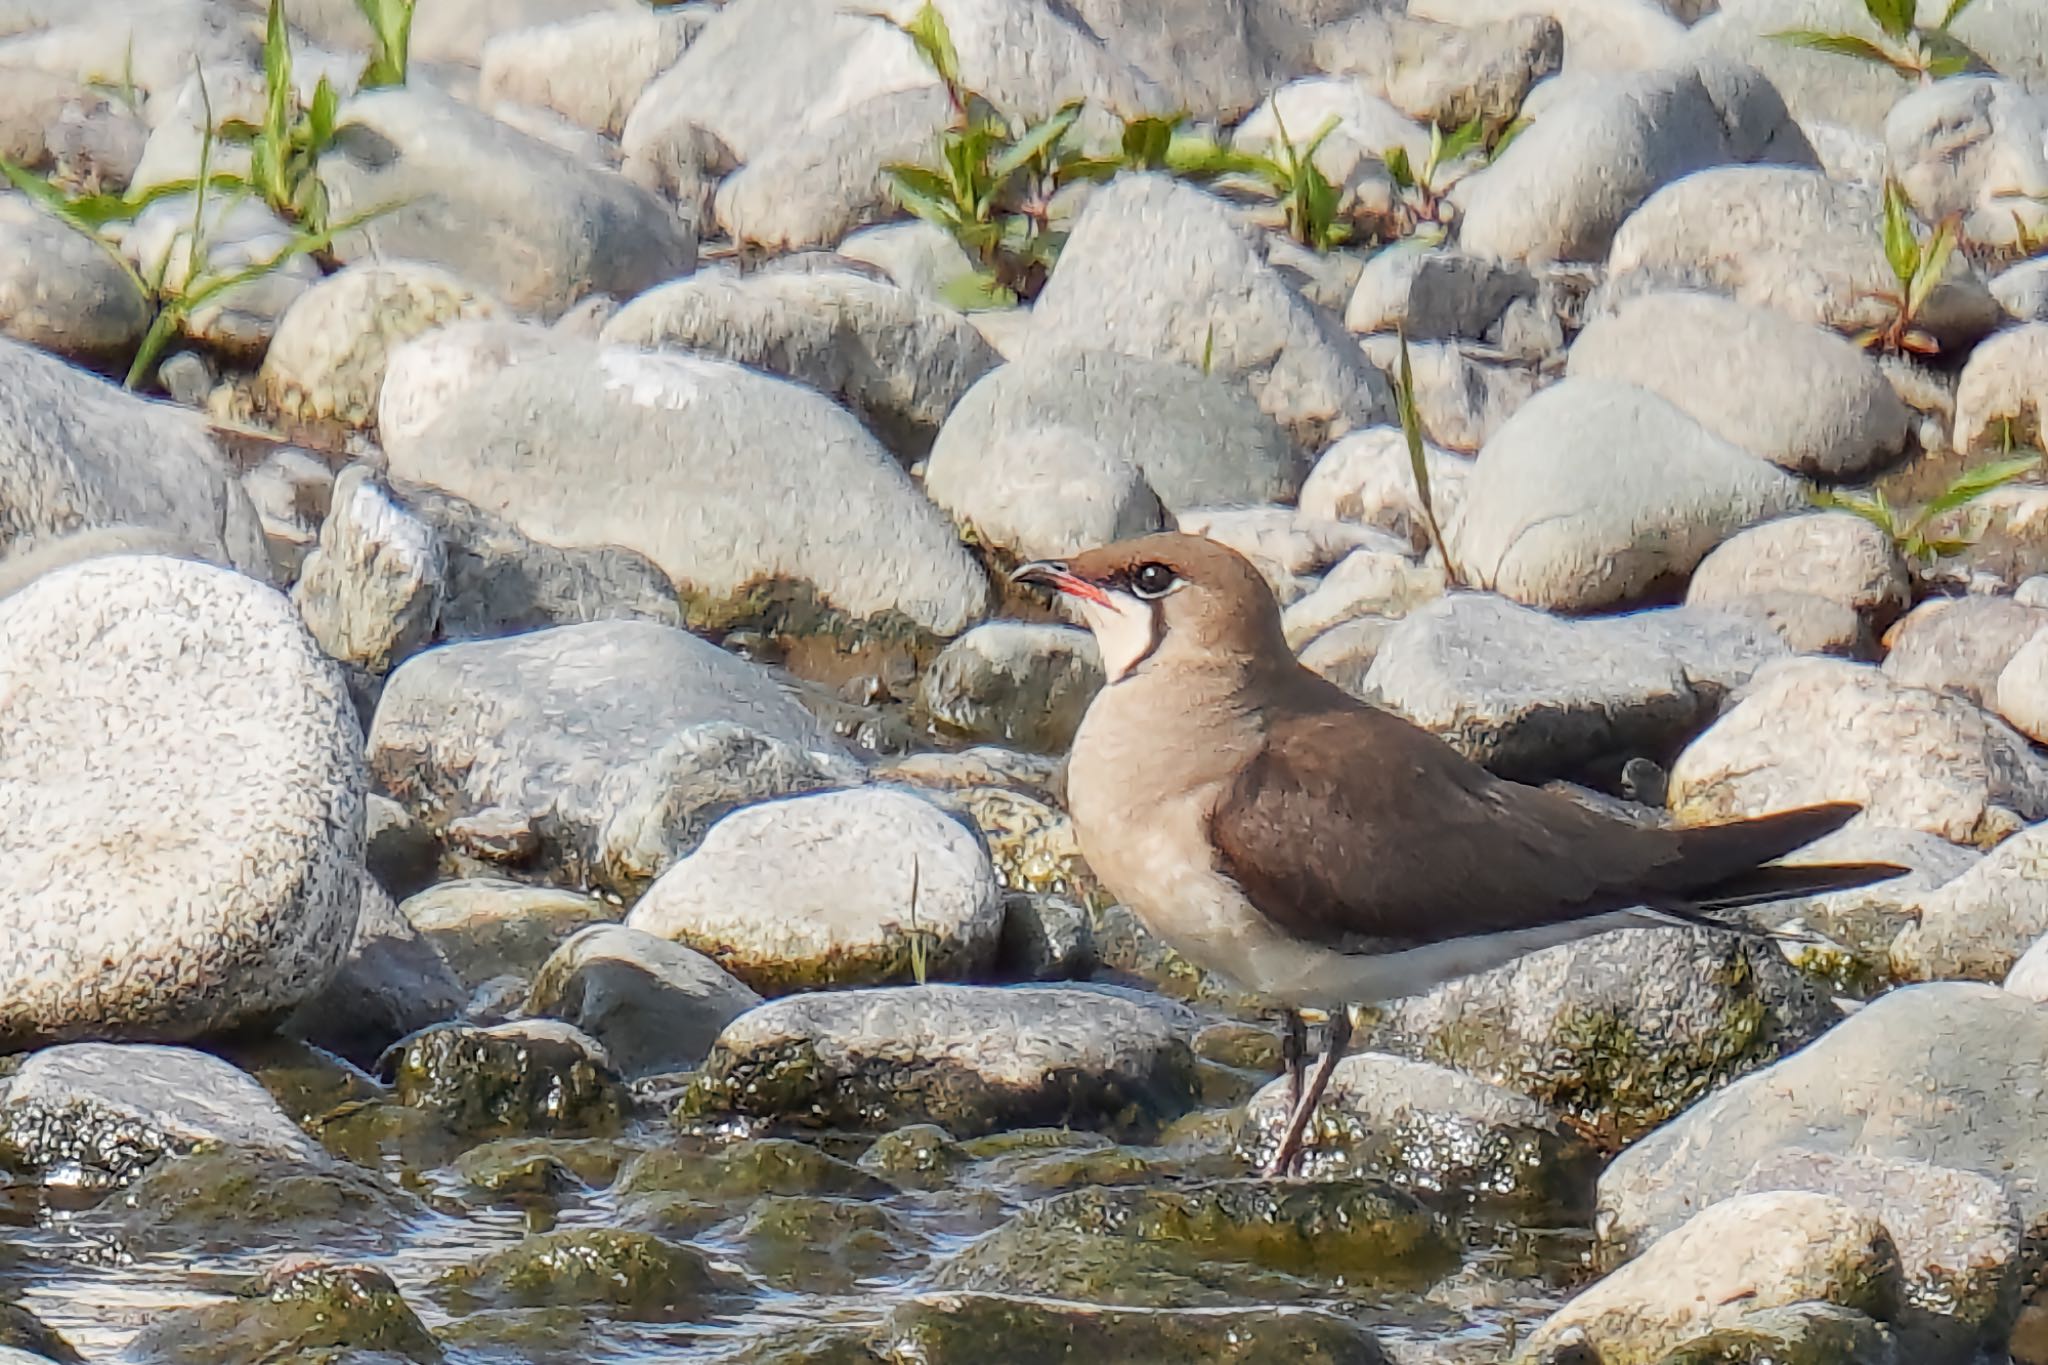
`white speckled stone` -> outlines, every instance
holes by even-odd
[[[337,670],[321,657],[283,594],[231,571],[162,556],[108,556],[54,571],[0,604],[0,854],[0,1041],[85,1037],[186,1039],[290,1008],[321,989],[341,961],[357,921],[366,783],[361,734]]]

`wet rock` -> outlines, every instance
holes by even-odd
[[[653,289],[626,304],[600,334],[606,344],[704,353],[794,379],[841,400],[901,458],[922,455],[964,392],[1001,360],[962,314],[892,285],[842,271],[810,273],[767,271],[744,275],[724,271],[703,273]]]
[[[403,1044],[392,1063],[395,1091],[400,1103],[429,1112],[454,1132],[477,1138],[536,1133],[571,1135],[609,1132],[617,1126],[626,1103],[623,1089],[601,1048],[579,1030],[555,1020],[532,1020],[481,1028],[459,1025],[429,1030]]]
[[[1331,628],[1363,615],[1398,620],[1442,597],[1447,584],[1440,561],[1415,559],[1403,545],[1362,547],[1354,550],[1328,571],[1312,590],[1284,609],[1283,633],[1296,649]]]
[[[1599,1182],[1604,1235],[1625,1247],[1639,1247],[1738,1189],[1758,1162],[1790,1146],[1839,1155],[1927,1162],[1988,1177],[2014,1199],[2029,1246],[2048,1229],[2048,1148],[2041,1140],[2048,1099],[2023,1060],[2048,1030],[2048,1012],[1998,987],[1967,983],[1937,983],[1897,989],[1864,1006],[1809,1047],[1723,1090],[1617,1157]]]
[[[732,1276],[714,1267],[705,1253],[643,1233],[597,1228],[577,1228],[530,1236],[516,1246],[487,1255],[440,1278],[434,1293],[458,1313],[489,1306],[536,1308],[560,1305],[585,1309],[618,1320],[645,1322],[686,1322],[699,1320],[740,1288]]]
[[[929,986],[795,996],[769,1002],[734,1021],[720,1038],[680,1111],[685,1118],[731,1112],[750,1117],[863,1130],[929,1121],[957,1134],[973,1135],[1026,1124],[1058,1124],[1139,1135],[1186,1110],[1194,1096],[1194,1063],[1171,1008],[1101,988]]]
[[[733,812],[711,827],[699,847],[654,882],[628,915],[628,926],[696,948],[757,989],[772,992],[908,980],[922,973],[941,980],[970,977],[985,969],[993,957],[1002,922],[1001,892],[986,850],[968,827],[917,795],[889,788],[861,788],[764,803]]]
[[[0,194],[0,316],[0,333],[39,348],[82,359],[114,361],[131,353],[149,324],[149,306],[132,277],[94,239],[56,218],[17,193]]]
[[[1625,301],[1614,313],[1592,320],[1570,349],[1568,373],[1574,377],[1631,383],[1661,395],[1714,434],[1792,472],[1828,478],[1855,478],[1895,461],[1904,450],[1912,415],[1874,362],[1846,339],[1767,308],[1692,291],[1645,294]]]
[[[984,1358],[989,1342],[1001,1342],[1005,1360],[1017,1365],[1050,1365],[1080,1359],[1128,1361],[1170,1360],[1188,1365],[1242,1365],[1266,1359],[1297,1361],[1304,1365],[1382,1365],[1391,1360],[1368,1329],[1321,1310],[1291,1307],[1173,1309],[1107,1308],[985,1293],[939,1293],[916,1296],[892,1312],[882,1336],[890,1353],[942,1365],[965,1365]]]
[[[1978,1175],[1917,1161],[1826,1153],[1793,1147],[1777,1150],[1761,1159],[1743,1182],[1741,1193],[1800,1189],[1833,1196],[1882,1223],[1899,1254],[1903,1284],[1900,1305],[1893,1320],[1901,1335],[1902,1359],[1965,1358],[1981,1345],[1995,1348],[2011,1328],[2019,1305],[2021,1234],[2010,1200],[1996,1182]]]
[[[1537,1216],[1582,1216],[1591,1209],[1598,1157],[1586,1142],[1565,1130],[1547,1108],[1527,1096],[1441,1067],[1378,1053],[1361,1053],[1341,1061],[1307,1131],[1306,1169],[1310,1174],[1353,1171],[1377,1177],[1426,1197],[1445,1196],[1491,1208],[1523,1209]],[[1248,1162],[1261,1163],[1271,1155],[1287,1118],[1286,1078],[1265,1085],[1246,1108],[1235,1151]]]
[[[119,1243],[132,1252],[231,1253],[248,1247],[252,1229],[261,1229],[265,1239],[331,1249],[346,1247],[389,1252],[404,1226],[426,1215],[424,1204],[375,1173],[344,1161],[305,1162],[242,1149],[202,1150],[161,1161],[139,1176],[124,1192],[115,1221]]]
[[[586,926],[614,919],[619,912],[601,900],[573,892],[490,878],[475,878],[443,882],[406,899],[400,911],[445,957],[465,984],[472,987],[504,974],[531,975],[567,940]]]
[[[454,1165],[471,1188],[514,1199],[530,1194],[553,1194],[580,1184],[591,1187],[609,1186],[615,1179],[631,1151],[610,1139],[499,1139],[466,1150]]]
[[[226,1301],[168,1311],[144,1328],[127,1353],[141,1365],[265,1365],[278,1360],[367,1359],[413,1362],[417,1365],[440,1365],[442,1349],[383,1271],[368,1266],[316,1263],[282,1265],[242,1295]]]
[[[1514,118],[1532,84],[1557,71],[1563,57],[1563,33],[1555,19],[1531,12],[1492,22],[1440,23],[1410,18],[1398,12],[1368,10],[1317,29],[1312,49],[1315,68],[1332,74],[1360,76],[1372,91],[1418,123],[1457,129],[1476,118],[1500,127]]]
[[[1723,1365],[1731,1360],[1748,1365],[1809,1365],[1884,1365],[1901,1359],[1895,1335],[1863,1313],[1826,1303],[1802,1302],[1743,1314],[1733,1325],[1715,1327],[1693,1337],[1663,1356],[1657,1365]],[[1576,1343],[1563,1347],[1562,1357],[1568,1361],[1581,1349]]]
[[[687,593],[693,625],[731,625],[779,614],[885,620],[948,636],[965,627],[984,608],[988,583],[947,522],[855,418],[821,395],[723,361],[703,357],[576,345],[477,376],[448,399],[424,430],[383,430],[393,476],[437,487],[504,515],[533,538],[560,546],[620,545],[647,555]]]
[[[760,1001],[756,994],[705,956],[662,938],[615,924],[584,928],[562,944],[537,973],[526,1003],[528,1013],[564,1020],[598,1040],[621,1073],[629,1079],[652,1072],[688,1069],[700,1064],[725,1024]]]
[[[1643,1255],[1575,1298],[1536,1330],[1525,1348],[1525,1358],[1542,1359],[1548,1349],[1574,1337],[1591,1345],[1601,1361],[1619,1365],[1654,1365],[1669,1351],[1704,1333],[1739,1325],[1742,1318],[1756,1311],[1812,1301],[1853,1309],[1883,1320],[1896,1311],[1900,1294],[1897,1253],[1881,1224],[1838,1199],[1808,1192],[1775,1192],[1740,1196],[1715,1205],[1645,1250]]]
[[[1883,671],[1895,684],[1958,696],[1987,707],[1995,702],[2001,675],[2018,652],[2037,632],[2048,626],[2048,611],[1999,596],[1972,596],[1953,599],[1935,599],[1921,605],[1901,620],[1890,636]]]
[[[1427,529],[1403,435],[1397,427],[1375,427],[1350,434],[1323,452],[1303,483],[1299,499],[1302,515],[1361,523],[1403,537],[1418,549],[1427,544]],[[1455,537],[1473,464],[1472,459],[1425,444],[1425,462],[1433,508],[1445,536]]]
[[[1366,263],[1344,314],[1347,329],[1360,333],[1401,331],[1411,342],[1483,338],[1514,299],[1535,297],[1535,283],[1527,272],[1495,259],[1409,242],[1378,252]],[[1367,21],[1384,21],[1375,15],[1360,17]]]
[[[1028,1295],[1129,1307],[1197,1308],[1224,1305],[1254,1294],[1267,1303],[1307,1297],[1306,1278],[1341,1279],[1348,1285],[1424,1286],[1455,1264],[1456,1252],[1445,1226],[1411,1197],[1379,1181],[1348,1180],[1305,1183],[1230,1182],[1177,1188],[1080,1189],[1030,1206],[938,1266],[934,1279],[939,1289]]]
[[[1012,743],[1043,752],[1064,753],[1087,706],[1103,682],[1102,665],[1091,634],[1072,627],[997,620],[973,628],[947,645],[920,678],[919,702],[935,721],[968,738]]]
[[[2044,402],[2042,384],[2048,381],[2048,322],[2034,322],[2000,333],[1973,350],[1957,383],[1953,442],[1957,451],[2005,451],[2009,441],[2022,445],[2048,437],[2048,402]]]
[[[438,949],[406,918],[382,887],[366,877],[354,936],[339,971],[324,992],[300,1006],[284,1027],[290,1032],[361,1065],[368,1066],[389,1045],[414,1031],[455,1018],[469,993]]]
[[[647,82],[675,63],[704,18],[688,7],[652,12],[636,6],[563,17],[561,21],[507,29],[492,34],[481,44],[478,98],[486,108],[502,100],[551,109],[587,129],[617,135]]]
[[[615,1188],[621,1200],[680,1192],[723,1203],[748,1205],[762,1196],[844,1196],[865,1199],[883,1198],[895,1191],[891,1183],[806,1143],[782,1138],[750,1140],[713,1148],[688,1138],[643,1153],[622,1169]]]
[[[933,1124],[913,1124],[882,1134],[859,1159],[860,1168],[872,1171],[892,1184],[908,1188],[937,1188],[949,1182],[957,1172],[971,1163],[972,1157],[945,1129]]]
[[[318,654],[284,596],[240,573],[159,556],[106,556],[48,573],[0,603],[0,683],[12,735],[0,770],[0,1037],[16,1046],[72,1036],[185,1039],[274,1015],[317,993],[338,967],[357,919],[365,785],[358,728],[338,676]]]
[[[1729,695],[1785,649],[1766,628],[1720,611],[1682,608],[1576,621],[1561,620],[1491,595],[1457,594],[1418,609],[1387,632],[1365,677],[1363,695],[1408,717],[1504,775],[1520,781],[1537,781],[1638,755],[1666,758],[1713,720]]]
[[[365,868],[388,895],[397,898],[407,898],[435,882],[440,856],[439,843],[403,806],[374,791],[366,800]]]
[[[1909,902],[1908,909],[1917,913],[1917,921],[1904,929],[1892,945],[1890,956],[1893,973],[1901,980],[1973,979],[1996,982],[2004,979],[2028,948],[2048,930],[2048,826],[2033,826],[2001,842],[1978,863],[1935,890]]]
[[[1882,251],[1881,205],[1874,189],[1833,181],[1817,170],[1771,166],[1723,166],[1689,175],[1653,195],[1617,230],[1607,260],[1609,297],[1616,302],[1639,293],[1694,288],[1777,310],[1797,320],[1849,333],[1886,324],[1890,312],[1876,295],[1896,285]],[[1927,298],[1920,324],[1945,346],[1965,346],[1997,325],[2001,312],[1967,260],[1958,252]]]
[[[102,1188],[124,1184],[161,1157],[208,1146],[250,1151],[315,1166],[323,1163],[318,1147],[293,1124],[257,1082],[225,1061],[192,1050],[141,1044],[75,1043],[44,1049],[32,1055],[7,1081],[0,1097],[0,1149],[11,1166],[41,1174],[42,1179]]]
[[[1058,895],[1027,892],[1011,892],[1005,895],[1003,929],[997,956],[997,969],[1005,979],[1023,981],[1084,980],[1094,965],[1093,937],[1088,912],[1071,900]]]
[[[2048,818],[2048,767],[2015,733],[1965,700],[1898,685],[1876,667],[1834,659],[1798,658],[1767,665],[1756,674],[1736,704],[1681,754],[1670,772],[1669,803],[1674,814],[1687,823],[1709,823],[1826,801],[1852,801],[1866,806],[1858,821],[1931,832],[1955,842],[1988,845],[2029,821]]]
[[[332,510],[321,526],[318,547],[307,556],[293,591],[293,601],[322,652],[375,679],[427,645],[434,636],[446,587],[446,559],[434,530],[398,504],[362,465],[345,469],[334,484]]]
[[[127,528],[165,532],[201,551],[207,559],[265,579],[269,561],[256,514],[196,414],[144,401],[32,348],[0,337],[0,503],[9,509],[0,526],[0,547],[15,556],[43,541],[90,529]]]
[[[1461,247],[1476,254],[1511,260],[1596,260],[1604,256],[1621,222],[1657,189],[1694,172],[1735,161],[1765,160],[1811,163],[1811,150],[1766,80],[1748,68],[1671,65],[1604,80],[1555,103],[1492,163],[1457,187]],[[1742,108],[1736,119],[1723,112],[1730,104]]]
[[[1370,1035],[1375,1046],[1439,1063],[1538,1098],[1603,1146],[1618,1146],[1665,1122],[1707,1093],[1807,1042],[1840,1016],[1821,991],[1766,943],[1708,930],[1644,928],[1621,930],[1534,953],[1515,962],[1385,1006]]]
[[[795,1292],[846,1293],[855,1290],[861,1279],[907,1273],[923,1259],[916,1249],[922,1240],[902,1218],[883,1206],[859,1200],[769,1195],[755,1203],[737,1232],[748,1253],[750,1266],[776,1287]]]
[[[2038,239],[2048,226],[2048,118],[2035,91],[1999,77],[1963,74],[1927,85],[1902,97],[1885,118],[1883,131],[1889,165],[1917,212],[1931,222],[1955,214],[1966,241],[2007,248]]]
[[[759,668],[679,629],[646,622],[618,621],[559,627],[509,639],[447,645],[414,657],[390,675],[370,730],[370,763],[385,788],[434,830],[495,807],[524,815],[540,841],[536,865],[570,880],[635,892],[696,842],[710,822],[736,804],[856,779],[859,771],[809,715]]]
[[[267,401],[281,416],[306,423],[331,422],[355,429],[372,425],[390,353],[409,339],[455,320],[496,318],[503,311],[495,301],[451,271],[428,263],[399,260],[360,263],[343,269],[309,288],[282,314],[256,380]]]
[[[66,1365],[86,1365],[85,1359],[58,1333],[40,1321],[27,1309],[14,1304],[0,1304],[0,1365],[43,1365],[50,1360]]]
[[[1352,428],[1388,419],[1391,391],[1333,319],[1309,306],[1263,261],[1256,241],[1220,200],[1159,175],[1125,176],[1090,198],[1034,311],[1032,346],[1107,350],[1201,368],[1206,353],[1211,373],[1246,386],[1258,403],[1302,448],[1317,448]]]
[[[1832,511],[1786,517],[1736,533],[1702,560],[1687,587],[1687,605],[1738,608],[1743,600],[1790,591],[1813,595],[1855,611],[1879,632],[1889,626],[1911,601],[1911,586],[1905,563],[1892,539],[1868,520],[1847,512]]]
[[[1199,357],[1153,356],[1138,348],[1080,350],[1046,344],[995,370],[969,389],[941,428],[927,464],[926,487],[936,501],[990,542],[1023,557],[1060,555],[1160,525],[1158,507],[1177,512],[1205,505],[1257,504],[1291,496],[1299,483],[1299,459],[1276,424],[1236,386],[1200,372]]]
[[[626,297],[695,268],[695,234],[658,199],[616,174],[592,168],[441,93],[417,86],[366,91],[344,102],[336,144],[319,159],[318,174],[337,223],[374,206],[402,205],[338,236],[334,250],[345,262],[368,258],[417,260],[459,271],[513,308],[555,318],[588,293]]]
[[[1608,381],[1565,380],[1530,399],[1486,444],[1472,473],[1453,550],[1467,574],[1518,601],[1549,609],[1581,610],[1632,602],[1689,573],[1718,542],[1747,525],[1793,509],[1800,497],[1794,478],[1705,430],[1668,403],[1645,390]]]

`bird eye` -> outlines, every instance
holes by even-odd
[[[1133,575],[1132,584],[1136,595],[1143,599],[1152,600],[1163,597],[1181,581],[1168,566],[1155,562],[1142,565]]]

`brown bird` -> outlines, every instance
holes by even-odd
[[[1349,1007],[1416,993],[1536,950],[1612,929],[1649,924],[1717,926],[1703,913],[1868,885],[1905,871],[1889,864],[1766,865],[1847,823],[1860,807],[1832,803],[1704,828],[1645,828],[1604,816],[1559,794],[1497,778],[1428,731],[1351,696],[1298,663],[1284,638],[1278,604],[1262,576],[1233,550],[1203,538],[1167,533],[1111,544],[1064,562],[1028,562],[1012,578],[1050,587],[1076,606],[1097,640],[1107,679],[1079,726],[1068,765],[1067,799],[1085,857],[1102,883],[1183,956],[1282,1004],[1292,1111],[1266,1175],[1291,1170],[1307,1123],[1350,1039]],[[1306,1006],[1329,1011],[1329,1043],[1305,1090]]]

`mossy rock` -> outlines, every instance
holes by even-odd
[[[637,1155],[621,1172],[615,1188],[620,1199],[657,1193],[681,1193],[700,1199],[739,1203],[767,1195],[881,1198],[896,1192],[894,1187],[870,1172],[797,1140],[774,1138],[749,1140],[722,1147],[687,1138]]]
[[[474,1311],[451,1321],[440,1330],[441,1340],[457,1361],[517,1362],[521,1365],[587,1365],[598,1356],[594,1346],[605,1320],[595,1312],[582,1308],[493,1309]]]
[[[611,1184],[632,1152],[611,1139],[508,1138],[491,1141],[462,1153],[454,1168],[471,1188],[493,1194],[520,1195],[560,1193],[579,1185],[599,1188]]]
[[[717,1365],[878,1365],[878,1357],[871,1348],[871,1333],[865,1329],[833,1326],[779,1330],[768,1336],[756,1339],[730,1353],[717,1357]]]
[[[1667,1353],[1657,1365],[1885,1365],[1897,1358],[1887,1330],[1860,1312],[1830,1304],[1806,1303],[1760,1311],[1733,1326],[1723,1327]]]
[[[734,1278],[714,1269],[705,1254],[642,1232],[576,1227],[537,1235],[443,1275],[434,1290],[450,1311],[460,1314],[483,1308],[577,1308],[598,1310],[608,1317],[633,1321],[674,1323],[703,1320],[743,1288]]]
[[[344,1162],[316,1164],[247,1151],[207,1149],[159,1163],[133,1183],[121,1203],[121,1240],[133,1250],[237,1251],[255,1244],[276,1242],[363,1251],[389,1249],[407,1224],[427,1213],[420,1201],[370,1171]]]
[[[864,1278],[903,1274],[921,1264],[923,1238],[888,1209],[872,1202],[804,1196],[767,1196],[755,1202],[738,1234],[749,1250],[748,1266],[776,1287],[795,1291],[848,1293]]]
[[[604,1135],[618,1130],[628,1103],[620,1078],[577,1041],[521,1025],[484,1029],[456,1026],[420,1032],[403,1045],[396,1064],[395,1087],[400,1103],[432,1113],[454,1132],[475,1138],[537,1134]]]
[[[310,1126],[329,1155],[372,1169],[392,1162],[414,1174],[452,1162],[468,1143],[434,1114],[384,1098],[348,1102],[312,1120]]]
[[[125,1357],[142,1365],[275,1365],[278,1361],[317,1358],[319,1352],[334,1351],[336,1360],[357,1359],[356,1353],[383,1353],[422,1365],[435,1365],[443,1359],[442,1349],[382,1272],[366,1267],[317,1265],[292,1270],[252,1287],[251,1295],[194,1308],[173,1310],[160,1316],[136,1338]]]
[[[935,1189],[947,1185],[973,1158],[941,1127],[931,1124],[911,1124],[884,1134],[873,1142],[857,1164],[902,1188]]]
[[[10,1348],[65,1365],[86,1365],[86,1359],[57,1332],[45,1324],[26,1308],[15,1304],[0,1303],[0,1347]]]
[[[1387,1365],[1389,1359],[1368,1329],[1319,1310],[1267,1307],[1196,1312],[1095,1307],[986,1294],[925,1295],[897,1307],[882,1334],[884,1359],[918,1360],[923,1365],[978,1365],[991,1359],[991,1343],[999,1343],[1003,1365],[1068,1365],[1075,1361],[1115,1362],[1119,1365]]]
[[[1147,1187],[1076,1190],[1032,1205],[940,1266],[936,1278],[939,1287],[1146,1307],[1292,1301],[1310,1296],[1319,1282],[1421,1288],[1456,1266],[1458,1246],[1445,1224],[1413,1198],[1381,1182],[1352,1181],[1300,1184],[1236,1181],[1175,1190]]]

